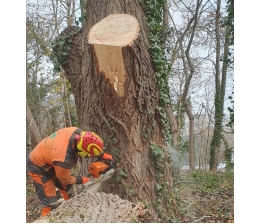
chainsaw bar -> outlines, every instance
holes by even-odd
[[[115,171],[115,169],[112,169],[108,170],[105,174],[101,174],[99,178],[92,178],[88,181],[87,182],[87,183],[83,185],[85,186],[90,186],[104,181],[112,177]]]

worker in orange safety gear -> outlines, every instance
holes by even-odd
[[[96,157],[101,156],[101,158],[114,160],[111,155],[103,152],[104,146],[103,140],[98,135],[93,132],[88,131],[84,131],[76,127],[69,127],[67,128],[63,128],[50,135],[50,136],[43,139],[33,150],[29,155],[27,159],[27,169],[28,173],[32,179],[38,196],[41,202],[42,209],[41,216],[44,217],[53,209],[58,207],[56,191],[56,187],[57,187],[65,200],[68,200],[72,195],[73,184],[85,184],[91,179],[83,176],[72,176],[70,173],[71,169],[76,165],[79,157]]]

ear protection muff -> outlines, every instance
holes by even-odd
[[[89,155],[88,153],[84,151],[78,150],[77,154],[81,157],[90,157],[90,153]]]
[[[74,149],[76,154],[81,157],[90,157],[90,154],[89,154],[83,150],[78,149],[77,144],[77,142],[79,138],[79,136],[76,136],[74,140]]]

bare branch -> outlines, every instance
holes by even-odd
[[[211,218],[211,216],[203,216],[202,218],[192,221],[194,222],[192,223],[197,222],[205,218]]]

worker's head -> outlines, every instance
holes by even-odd
[[[93,132],[92,132],[85,131],[81,132],[79,137],[76,138],[76,145],[78,150],[76,150],[79,157],[95,157],[101,155],[101,154],[103,151],[104,145],[103,141],[97,134]]]

